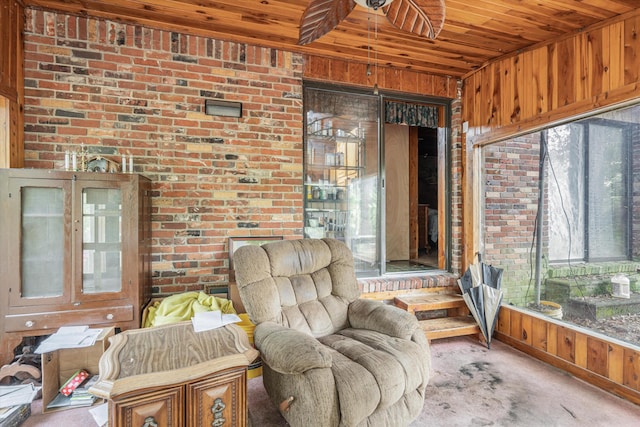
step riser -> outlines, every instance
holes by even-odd
[[[395,306],[414,314],[418,313],[418,318],[427,316],[427,320],[419,320],[428,340],[447,338],[461,336],[476,335],[480,334],[480,330],[474,319],[469,315],[469,311],[465,302],[461,295],[451,293],[441,294],[401,295],[395,297],[393,301]],[[446,317],[429,317],[428,312],[438,311],[447,313]]]
[[[476,330],[466,329],[455,330],[437,331],[425,331],[425,336],[429,341],[437,339],[441,339],[462,336],[476,335],[480,333],[479,328],[474,329]]]
[[[466,304],[463,298],[456,294],[439,294],[435,295],[426,295],[414,296],[398,297],[394,298],[394,304],[398,307],[410,312],[414,313],[417,311],[425,311],[455,308],[465,308]]]

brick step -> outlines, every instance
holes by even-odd
[[[394,297],[394,305],[407,311],[413,313],[420,311],[428,311],[455,308],[466,308],[466,303],[460,294],[448,293],[435,293],[431,294],[410,295],[398,296]]]
[[[480,329],[472,316],[457,316],[455,317],[447,317],[424,320],[419,322],[428,340],[470,335],[480,334]]]

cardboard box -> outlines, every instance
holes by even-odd
[[[42,354],[42,407],[43,412],[51,412],[64,409],[70,409],[74,407],[64,407],[47,409],[47,405],[58,395],[60,387],[65,384],[70,377],[80,369],[85,369],[90,375],[95,375],[99,374],[99,361],[102,355],[109,346],[109,338],[115,334],[115,329],[111,327],[103,329],[93,346],[68,349],[64,349]]]

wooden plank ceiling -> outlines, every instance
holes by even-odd
[[[446,0],[445,24],[438,37],[434,41],[404,32],[390,25],[381,9],[376,12],[357,6],[336,28],[317,40],[305,46],[298,45],[300,20],[309,0],[24,0],[25,5],[105,18],[211,37],[317,55],[374,64],[377,58],[379,67],[391,66],[455,77],[462,77],[498,57],[575,32],[604,20],[631,12],[640,6],[639,0]],[[413,0],[418,4],[430,0]],[[374,29],[377,20],[377,41]]]

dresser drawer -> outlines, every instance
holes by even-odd
[[[47,329],[56,330],[62,326],[77,325],[88,325],[92,326],[107,325],[122,322],[128,322],[134,320],[134,310],[132,305],[117,306],[100,308],[66,310],[37,313],[11,315],[5,316],[5,332],[12,332]]]

